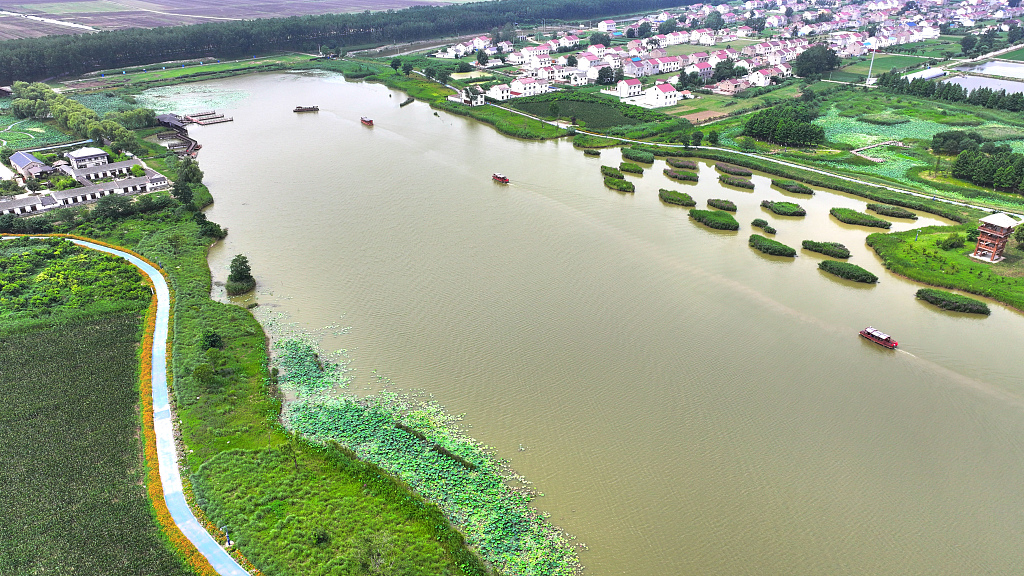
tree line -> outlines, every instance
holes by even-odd
[[[877,86],[888,92],[895,94],[903,94],[945,101],[955,103],[963,103],[1016,112],[1024,111],[1024,94],[1019,92],[1009,93],[1004,89],[996,90],[982,86],[969,91],[958,84],[950,82],[935,82],[919,78],[909,81],[894,70],[882,74],[878,77]]]
[[[1009,152],[1004,148],[1000,147],[1000,151],[988,155],[979,149],[967,149],[958,154],[951,170],[952,176],[981,186],[988,186],[1005,191],[1021,193],[1024,189],[1024,155],[1017,153]]]
[[[815,145],[825,140],[824,128],[811,123],[819,114],[817,106],[811,103],[798,103],[781,105],[763,110],[751,116],[744,127],[742,134],[760,140],[783,145]]]
[[[0,42],[0,86],[18,80],[34,80],[115,68],[216,55],[222,57],[246,56],[277,50],[314,50],[320,45],[347,47],[411,41],[488,31],[508,24],[529,25],[546,20],[591,20],[608,15],[660,9],[664,4],[663,0],[503,0],[499,2],[482,2],[435,7],[416,6],[396,11],[365,12],[352,14],[331,14],[209,23],[148,29],[129,29],[78,35],[59,35]],[[692,4],[696,0],[683,0],[683,5]]]

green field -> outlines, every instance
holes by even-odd
[[[926,63],[927,59],[912,56],[898,55],[886,55],[876,55],[874,59],[874,64],[871,68],[873,77],[888,71],[893,68],[902,68]],[[871,58],[868,56],[863,59],[843,67],[838,71],[859,75],[866,76],[871,65]]]
[[[558,116],[564,118],[575,117],[583,128],[601,130],[614,126],[639,124],[638,120],[624,116],[613,107],[591,102],[561,101],[554,103],[558,108]],[[551,102],[532,102],[518,103],[513,99],[511,106],[532,115],[543,117],[552,117],[551,110]]]
[[[0,492],[5,500],[0,508],[0,574],[157,574],[171,576],[192,574],[175,552],[171,551],[154,517],[143,480],[142,447],[138,433],[138,346],[141,336],[140,314],[134,312],[5,336],[0,343],[0,393],[5,401],[0,413]]]
[[[9,147],[16,150],[20,149],[41,147],[73,141],[72,137],[57,130],[48,124],[34,119],[20,119],[13,116],[0,114],[0,147]]]
[[[729,47],[739,50],[746,46],[762,42],[762,39],[753,40],[747,39],[738,39],[727,44],[720,44],[712,46],[706,46],[690,44],[681,44],[669,46],[664,49],[669,56],[678,55],[687,55],[699,52],[711,52],[725,49]]]
[[[1002,59],[1020,61],[1024,61],[1024,47],[1016,50],[1002,54],[997,58]]]
[[[945,52],[952,52],[954,57],[959,55],[961,51],[961,47],[959,44],[959,37],[940,37],[939,39],[927,40],[890,47],[882,50],[883,53],[890,49],[909,50],[913,50],[910,54],[914,55],[940,59],[945,57]]]

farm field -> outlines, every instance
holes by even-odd
[[[1002,54],[997,58],[1001,59],[1019,61],[1024,61],[1024,47],[1016,50]]]
[[[671,46],[664,48],[668,55],[687,55],[699,52],[708,52],[725,49],[729,47],[736,49],[740,49],[746,46],[758,43],[764,40],[759,39],[755,40],[742,39],[738,39],[727,44],[723,44],[711,46],[706,46],[690,44],[682,44]]]
[[[140,339],[140,314],[130,313],[6,336],[0,344],[0,389],[5,405],[0,424],[0,456],[5,464],[0,474],[0,490],[4,495],[4,504],[0,509],[0,570],[5,574],[157,574],[175,576],[193,574],[169,548],[153,516],[143,481],[142,446],[137,434],[139,422],[136,407],[139,400],[137,347]],[[59,357],[39,352],[60,349]]]
[[[910,50],[912,55],[934,58],[944,58],[946,52],[952,52],[954,56],[960,55],[961,49],[959,42],[959,37],[941,37],[937,39],[905,44],[888,48],[882,49],[882,53],[889,49]]]
[[[714,94],[702,94],[692,100],[682,100],[679,106],[663,110],[667,113],[693,120],[701,121],[696,115],[704,117],[711,116],[721,116],[755,108],[763,104],[766,99],[788,99],[796,97],[800,94],[801,85],[791,85],[760,96],[746,99]]]
[[[80,33],[80,29],[29,19],[13,15],[0,15],[0,41],[14,39],[39,37],[43,36]]]
[[[602,130],[614,126],[638,124],[640,121],[624,116],[612,107],[590,102],[560,101],[557,104],[559,117],[574,117],[583,122],[582,127],[597,130]],[[517,103],[513,100],[512,107],[527,113],[543,117],[551,117],[551,102],[535,102]]]
[[[239,71],[255,71],[261,68],[273,66],[294,64],[309,61],[310,55],[292,53],[250,59],[219,62],[215,59],[196,61],[156,64],[142,68],[127,69],[123,75],[120,69],[97,72],[83,78],[63,82],[64,86],[71,89],[97,89],[123,87],[139,84],[145,84],[177,79],[198,74],[207,75]]]

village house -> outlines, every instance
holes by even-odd
[[[56,206],[57,204],[51,196],[32,195],[26,197],[7,200],[0,200],[0,215],[19,215],[42,211]]]
[[[479,86],[474,85],[461,89],[456,93],[447,97],[448,101],[456,102],[471,106],[481,106],[485,104],[485,91]]]
[[[605,20],[598,23],[597,28],[600,32],[610,33],[616,31],[616,24],[614,20]]]
[[[682,69],[683,65],[683,61],[681,57],[677,56],[665,56],[667,57],[655,58],[649,60],[656,68],[658,73],[676,72]]]
[[[71,176],[76,180],[84,184],[90,183],[92,181],[127,175],[131,173],[133,167],[138,166],[142,168],[142,161],[133,158],[133,159],[112,163],[95,164],[84,168],[76,168],[72,165],[66,164],[59,166],[59,170]]]
[[[511,97],[532,96],[548,92],[549,85],[547,81],[534,78],[517,78],[510,83]]]
[[[695,64],[691,64],[684,69],[685,73],[688,74],[696,72],[701,79],[701,80],[706,81],[710,80],[714,74],[714,70],[712,66],[706,62],[699,62]]]
[[[697,52],[689,55],[689,64],[708,63],[710,59],[710,54],[703,52]]]
[[[642,92],[642,84],[640,80],[633,78],[618,81],[616,88],[616,95],[622,98],[631,98],[640,96]]]
[[[567,48],[576,48],[579,44],[580,39],[574,35],[567,35],[559,38],[559,43],[560,47]]]
[[[87,147],[65,153],[64,155],[75,169],[82,169],[107,164],[109,160],[107,153],[100,149],[92,147]]]
[[[719,82],[713,87],[713,92],[718,94],[730,96],[734,95],[750,87],[750,83],[743,79],[731,78],[733,79],[726,79]]]
[[[44,163],[30,153],[22,152],[16,152],[10,156],[9,161],[12,167],[25,179],[31,179],[51,173],[53,170],[50,166]]]
[[[678,102],[679,94],[675,87],[668,83],[659,83],[647,89],[644,93],[647,104],[653,107],[675,106]]]
[[[601,58],[606,54],[607,48],[602,44],[594,44],[587,47],[587,52]]]

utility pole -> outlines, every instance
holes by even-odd
[[[869,83],[871,76],[876,50],[873,42],[871,50],[872,54],[871,60],[869,65],[869,69],[867,77],[865,81],[865,88],[869,87]]]

